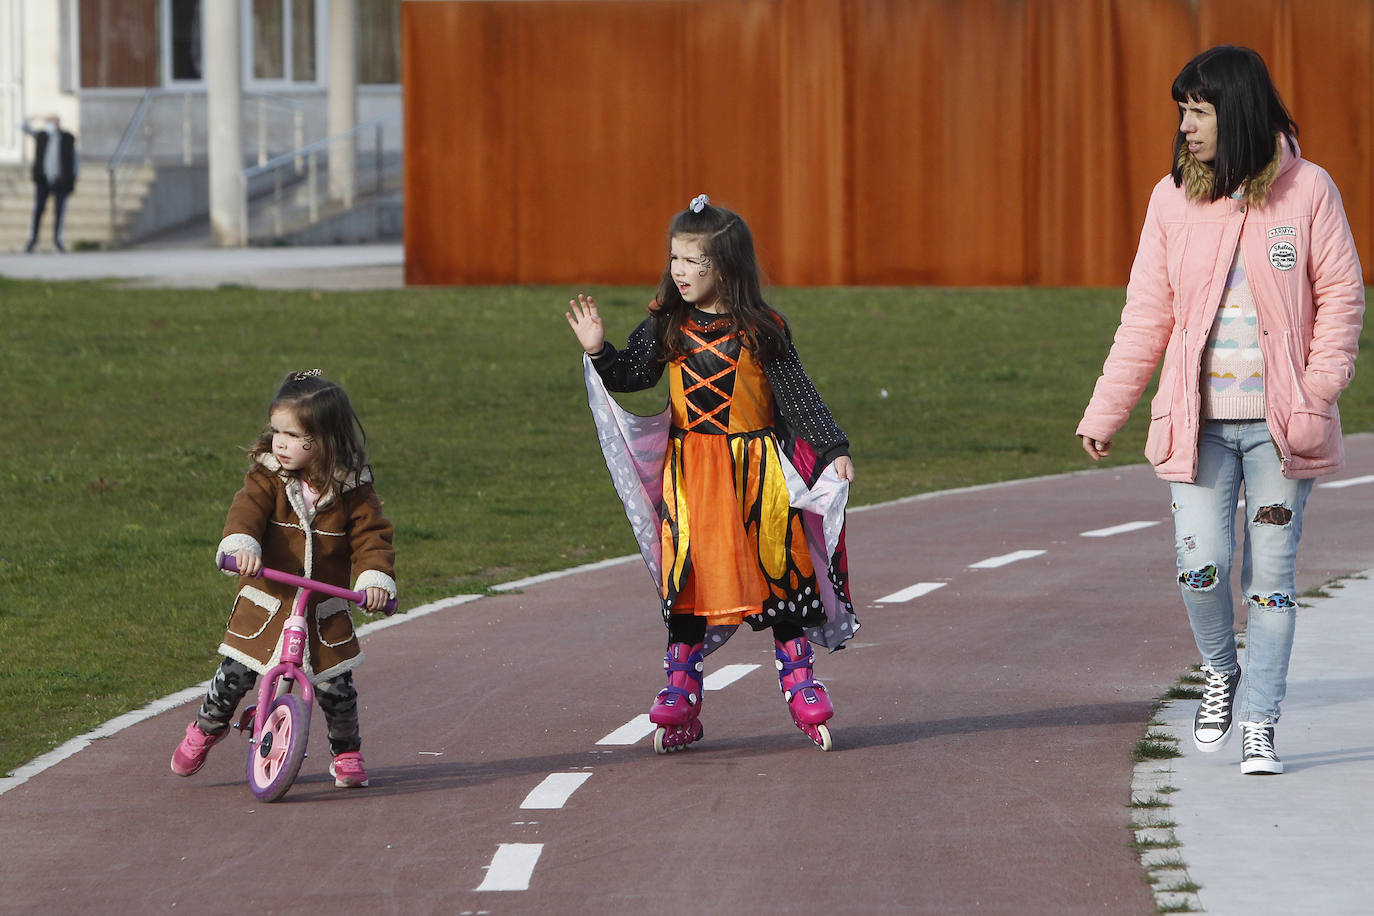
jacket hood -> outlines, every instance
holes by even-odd
[[[1293,166],[1301,154],[1296,140],[1281,133],[1276,136],[1274,157],[1258,176],[1242,185],[1241,194],[1246,203],[1253,206],[1263,205],[1277,178]],[[1199,161],[1184,145],[1180,147],[1176,162],[1183,177],[1183,187],[1189,200],[1200,202],[1211,202],[1215,180],[1215,172],[1210,164]]]

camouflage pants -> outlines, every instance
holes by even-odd
[[[325,716],[332,755],[361,750],[357,704],[357,695],[350,670],[334,678],[323,681],[315,686],[315,697]],[[218,735],[227,729],[241,700],[256,684],[258,674],[234,659],[224,658],[197,714],[197,724],[208,735]]]

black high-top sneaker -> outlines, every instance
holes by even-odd
[[[1193,734],[1196,747],[1204,753],[1216,752],[1227,743],[1234,727],[1233,714],[1234,698],[1241,679],[1241,672],[1239,668],[1229,673],[1221,672],[1205,664],[1201,670],[1206,676],[1202,699],[1194,719]]]
[[[1243,756],[1241,766],[1242,773],[1249,775],[1277,775],[1283,773],[1283,764],[1276,754],[1273,743],[1274,731],[1273,725],[1265,723],[1245,722],[1241,723],[1243,733]]]

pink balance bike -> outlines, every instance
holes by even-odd
[[[291,614],[284,624],[281,660],[262,677],[255,703],[244,710],[235,726],[240,731],[249,730],[250,747],[246,769],[248,783],[255,797],[264,802],[274,802],[286,793],[293,783],[305,756],[314,695],[313,686],[303,668],[307,637],[306,610],[311,593],[316,592],[345,599],[361,606],[366,600],[365,592],[348,590],[322,582],[263,567],[258,576],[299,588]],[[239,571],[234,556],[221,558],[221,568],[231,572]],[[388,617],[396,611],[397,602],[393,598],[382,610]]]

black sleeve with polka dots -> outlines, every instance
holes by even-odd
[[[849,454],[849,442],[806,373],[795,347],[789,343],[787,353],[780,358],[764,362],[762,367],[772,389],[776,408],[788,427],[805,440],[817,451],[822,468],[838,457]]]
[[[599,353],[592,357],[593,366],[609,390],[617,392],[631,392],[655,387],[662,375],[665,363],[658,358],[654,330],[654,318],[651,314],[631,334],[625,349],[619,351],[607,341]]]

